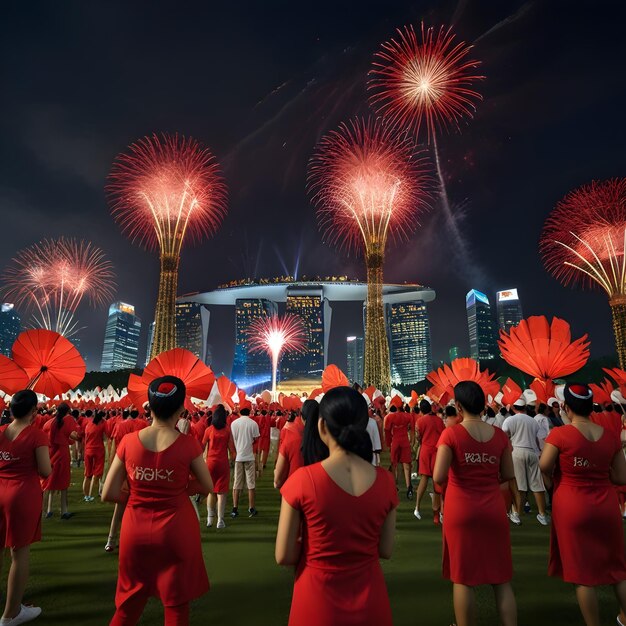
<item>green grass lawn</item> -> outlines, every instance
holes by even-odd
[[[96,626],[106,625],[113,614],[117,556],[103,552],[113,506],[98,502],[83,504],[80,489],[82,470],[72,469],[73,483],[71,490],[71,510],[77,514],[70,521],[60,521],[56,511],[54,519],[43,520],[43,541],[34,546],[31,553],[31,575],[25,600],[43,607],[43,614],[36,624]],[[247,624],[277,626],[287,623],[292,585],[292,572],[276,566],[273,555],[275,532],[279,507],[279,497],[271,485],[270,472],[266,472],[258,489],[259,516],[255,519],[239,518],[220,531],[202,526],[203,550],[212,590],[192,605],[192,624]],[[441,578],[440,558],[441,544],[440,532],[426,516],[420,523],[412,515],[413,505],[404,499],[399,508],[396,544],[393,559],[383,564],[396,626],[430,625],[445,626],[453,621],[450,584]],[[548,577],[546,573],[550,529],[539,526],[532,514],[524,517],[522,526],[511,528],[515,573],[513,582],[518,602],[520,625],[550,626],[582,624],[572,587]],[[480,615],[479,624],[497,625],[490,587],[477,590]],[[616,605],[611,588],[600,591],[604,624],[615,624]],[[162,610],[156,601],[151,601],[140,624],[155,625],[162,623]],[[6,566],[1,576],[3,598],[6,582]]]

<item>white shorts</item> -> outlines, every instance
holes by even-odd
[[[235,462],[234,480],[233,489],[243,489],[244,485],[244,475],[246,485],[249,490],[255,489],[256,471],[255,461],[249,461],[245,462]]]
[[[544,492],[545,488],[539,467],[539,459],[537,454],[532,450],[525,448],[513,448],[512,455],[515,476],[518,488],[521,492]]]

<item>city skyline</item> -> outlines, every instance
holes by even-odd
[[[440,207],[436,205],[406,246],[389,250],[385,273],[390,282],[412,281],[432,285],[439,295],[430,312],[434,361],[445,359],[450,345],[466,346],[467,324],[459,300],[472,287],[490,295],[513,284],[524,294],[524,314],[556,315],[568,320],[576,333],[590,332],[594,356],[614,353],[614,342],[605,297],[564,288],[547,275],[536,252],[541,226],[556,203],[570,188],[620,174],[624,129],[614,123],[626,88],[619,79],[625,44],[619,30],[626,8],[612,3],[556,3],[540,11],[534,3],[513,2],[478,8],[476,2],[393,2],[373,13],[332,6],[343,19],[327,20],[323,7],[262,8],[271,15],[262,34],[256,28],[261,8],[218,9],[194,8],[189,15],[173,8],[168,23],[188,26],[192,30],[165,28],[160,13],[131,6],[76,7],[73,19],[59,25],[53,36],[47,27],[54,14],[44,9],[35,17],[22,6],[9,9],[1,42],[4,57],[3,78],[13,97],[3,102],[0,200],[11,242],[0,251],[0,266],[5,267],[16,251],[49,236],[88,237],[109,255],[118,276],[117,299],[134,303],[143,320],[153,319],[159,263],[148,253],[129,245],[109,216],[103,190],[112,160],[132,141],[154,131],[188,132],[211,147],[222,164],[230,191],[229,214],[216,238],[182,254],[179,295],[193,290],[206,291],[235,277],[272,275],[278,272],[365,275],[357,259],[323,245],[304,186],[306,163],[318,137],[352,114],[367,114],[365,75],[375,49],[401,25],[453,23],[460,37],[473,44],[487,79],[478,87],[483,99],[470,126],[438,138],[447,183],[461,231],[470,245],[471,263],[460,265]],[[82,308],[76,314],[83,328],[80,345],[91,369],[97,369],[107,310]],[[199,81],[195,98],[181,99],[156,88],[162,79],[199,75],[209,67],[211,80]],[[113,24],[122,24],[136,35],[118,50],[107,35]],[[216,36],[231,19],[239,23],[241,39],[225,42]],[[172,49],[165,53],[148,32],[174,37]],[[120,70],[131,55],[145,71],[139,81],[135,72]],[[336,311],[334,323],[348,327],[354,311]],[[601,28],[587,32],[589,10],[599,17]],[[333,340],[334,355],[344,353],[344,340]],[[578,55],[580,40],[588,42],[591,54]],[[583,94],[574,86],[582,83],[599,86]],[[143,353],[148,339],[144,331],[140,349]],[[580,58],[574,69],[568,59]],[[68,70],[59,78],[56,67]]]

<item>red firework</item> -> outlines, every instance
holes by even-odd
[[[382,49],[375,54],[373,66],[369,73],[368,89],[373,91],[370,101],[373,106],[392,121],[410,129],[418,136],[422,124],[426,124],[429,141],[439,128],[446,128],[452,125],[459,127],[460,120],[465,117],[472,117],[475,111],[475,103],[483,98],[471,88],[474,81],[484,79],[481,75],[476,74],[476,68],[480,65],[479,61],[468,58],[472,46],[462,42],[456,43],[452,29],[441,26],[437,32],[432,26],[426,30],[422,22],[419,38],[412,25],[397,30],[398,37],[382,44]]]
[[[626,178],[617,178],[604,181],[594,181],[567,194],[557,205],[546,221],[541,238],[540,249],[546,267],[551,274],[565,285],[579,283],[587,286],[598,285],[611,297],[626,294],[626,269],[624,253],[626,244]]]
[[[4,293],[6,299],[13,301],[17,304],[36,311],[36,320],[38,325],[66,336],[70,336],[77,330],[73,316],[82,301],[86,299],[94,306],[110,301],[114,292],[114,275],[112,266],[101,250],[89,242],[61,238],[57,240],[45,240],[19,252],[4,273],[5,286]]]
[[[416,227],[418,215],[428,208],[432,180],[426,158],[415,152],[415,145],[405,132],[399,132],[379,118],[374,121],[357,118],[348,123],[342,123],[337,131],[332,131],[321,140],[309,164],[308,185],[314,203],[317,207],[320,226],[330,243],[339,243],[343,246],[357,248],[377,245],[384,250],[388,235],[397,238],[407,238]]]
[[[144,138],[129,146],[129,152],[118,155],[110,174],[107,188],[113,215],[132,240],[137,240],[147,248],[158,249],[165,253],[179,254],[184,239],[187,234],[194,240],[199,240],[205,236],[214,234],[226,214],[226,188],[217,163],[211,152],[192,138],[164,133],[160,137],[155,134]]]

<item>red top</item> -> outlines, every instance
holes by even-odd
[[[135,431],[133,420],[129,418],[118,421],[114,427],[111,435],[115,443],[116,447],[118,447],[125,436],[130,433]]]
[[[259,415],[257,421],[259,428],[260,435],[260,439],[269,439],[272,423],[272,418],[267,414],[265,415]]]
[[[594,423],[600,426],[614,434],[619,438],[621,434],[622,424],[621,416],[616,412],[608,412],[592,413],[589,419]]]
[[[288,477],[292,475],[295,471],[304,465],[304,461],[301,449],[302,446],[303,430],[297,429],[290,429],[286,434],[279,449],[279,453],[283,455],[288,465]]]
[[[105,433],[108,438],[112,440],[113,431],[116,425],[120,419],[119,416],[115,416],[106,420],[105,424]]]
[[[91,420],[85,425],[85,451],[96,452],[104,451],[104,443],[103,438],[106,433],[106,422],[102,419],[98,424],[94,424]]]
[[[202,442],[205,433],[208,427],[206,417],[203,417],[192,424],[190,433],[194,436],[199,443]]]
[[[418,418],[416,428],[419,433],[421,445],[425,447],[436,447],[442,432],[443,432],[445,427],[442,419],[440,419],[436,414],[426,414],[428,415],[423,415]]]
[[[149,422],[144,418],[143,417],[139,417],[132,420],[133,423],[133,427],[134,431],[138,431],[148,427],[150,426]]]
[[[385,436],[388,446],[410,446],[409,433],[412,421],[410,414],[402,412],[394,412],[387,415],[384,420],[384,424]]]
[[[74,418],[67,414],[63,419],[62,427],[58,428],[56,424],[56,418],[48,421],[44,427],[44,431],[48,431],[50,434],[50,445],[60,447],[65,446],[69,446],[71,432],[78,432],[78,426]]]
[[[48,447],[48,436],[32,425],[25,428],[12,442],[5,435],[8,425],[0,427],[0,479],[22,481],[38,477],[38,471],[35,453],[36,447]]]
[[[221,429],[217,429],[212,425],[207,428],[202,439],[202,445],[205,446],[209,444],[207,456],[207,461],[210,459],[217,459],[228,460],[228,453],[231,434],[230,428],[227,426]]]

